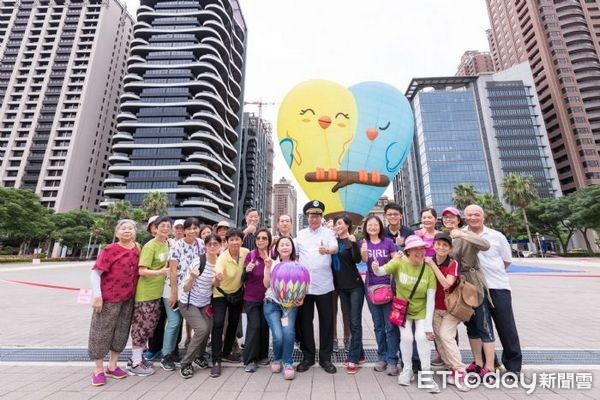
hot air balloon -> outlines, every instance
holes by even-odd
[[[311,80],[299,84],[290,90],[282,102],[278,115],[278,137],[284,158],[298,182],[308,198],[317,199],[323,202],[328,213],[342,212],[343,207],[339,197],[332,189],[336,183],[342,160],[349,148],[356,128],[357,116],[357,107],[352,93],[346,88],[334,82],[323,80]]]
[[[380,82],[363,82],[349,87],[353,94],[358,107],[358,126],[352,143],[342,162],[341,169],[348,171],[356,171],[355,179],[341,183],[335,188],[338,192],[344,209],[348,214],[357,214],[363,216],[369,213],[387,187],[392,181],[404,163],[411,149],[414,132],[414,119],[411,107],[405,96],[393,86]]]
[[[280,303],[284,307],[295,307],[295,302],[303,300],[310,283],[310,274],[308,269],[297,262],[292,261],[281,262],[274,267],[271,273],[271,287]]]

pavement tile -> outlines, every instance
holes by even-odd
[[[280,391],[278,392],[274,391],[272,392],[266,392],[262,395],[261,400],[281,400],[285,398],[288,392],[284,391]]]

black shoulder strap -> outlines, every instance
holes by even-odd
[[[425,267],[425,263],[423,263],[420,273],[416,282],[413,288],[409,297],[409,301],[413,296],[419,284],[421,279],[424,272]]]

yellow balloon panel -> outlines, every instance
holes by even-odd
[[[285,159],[306,195],[311,199],[318,199],[324,203],[327,214],[343,211],[343,207],[338,194],[331,191],[336,183],[334,179],[341,166],[342,160],[352,142],[357,125],[357,104],[350,90],[334,82],[323,80],[310,80],[295,86],[284,99],[279,110],[277,126],[280,145]]]

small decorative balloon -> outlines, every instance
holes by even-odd
[[[283,307],[295,307],[295,302],[303,300],[310,283],[310,274],[308,269],[297,262],[290,261],[288,262],[280,262],[274,267],[271,273],[271,287],[274,291],[277,299]]]

